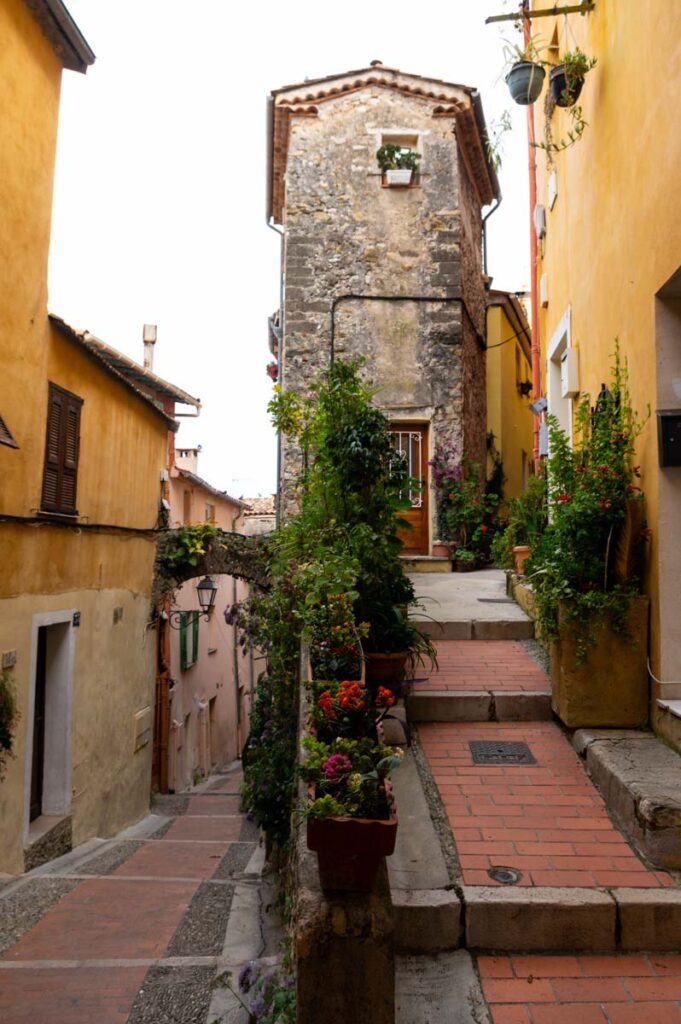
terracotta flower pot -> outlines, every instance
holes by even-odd
[[[375,685],[400,682],[402,680],[409,655],[409,651],[402,651],[393,653],[370,652],[365,654],[366,662],[366,681],[368,685]]]
[[[525,562],[531,553],[530,547],[526,545],[518,545],[513,547],[513,552],[516,571],[519,575],[524,575],[524,566]]]
[[[394,852],[398,822],[390,783],[386,782],[386,795],[388,800],[390,817],[386,819],[362,819],[346,817],[331,817],[307,820],[307,845],[310,850],[317,853],[321,889],[332,891],[350,891],[367,892],[372,889],[383,859]]]
[[[433,557],[450,557],[450,548],[446,542],[435,541],[432,546],[432,553]]]

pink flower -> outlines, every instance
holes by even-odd
[[[334,783],[340,782],[344,775],[348,774],[352,768],[352,764],[349,758],[341,754],[335,754],[330,756],[322,766],[322,772],[327,781]]]

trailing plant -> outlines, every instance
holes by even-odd
[[[162,557],[162,563],[169,573],[173,574],[197,567],[201,559],[205,555],[209,542],[217,535],[218,529],[210,522],[192,524],[185,524],[173,532],[173,542],[167,546]]]
[[[249,960],[242,967],[238,975],[236,988],[233,986],[230,971],[219,975],[214,984],[228,987],[247,1012],[249,1024],[296,1024],[297,1003],[295,977],[290,965],[290,959],[286,957],[281,967],[274,968],[257,960]],[[210,1024],[220,1024],[217,1020]]]
[[[576,420],[574,446],[555,418],[549,417],[550,455],[548,465],[548,487],[549,525],[533,546],[526,572],[535,593],[540,629],[548,640],[559,637],[559,606],[564,609],[565,623],[574,628],[579,659],[586,658],[598,624],[608,620],[616,631],[625,632],[627,613],[633,598],[640,588],[636,578],[617,583],[613,570],[618,534],[625,520],[628,501],[643,500],[643,493],[635,482],[640,470],[633,465],[634,445],[648,417],[641,421],[630,405],[626,362],[622,362],[616,345],[610,390],[603,386],[593,409],[587,394],[580,404]]]
[[[566,51],[562,56],[558,67],[563,66],[565,77],[565,87],[561,95],[560,105],[567,110],[571,125],[563,137],[556,143],[553,139],[551,117],[556,104],[550,92],[546,97],[545,108],[545,133],[543,141],[532,143],[535,147],[545,151],[550,161],[553,154],[563,151],[580,140],[588,124],[584,119],[582,107],[576,103],[585,75],[597,64],[597,59],[589,57],[577,46],[574,51]]]
[[[0,672],[0,781],[4,780],[6,762],[7,758],[14,756],[13,750],[14,734],[19,718],[19,712],[14,687],[9,672],[4,670]]]

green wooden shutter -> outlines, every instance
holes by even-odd
[[[199,611],[193,611],[193,618],[192,643],[192,663],[197,662],[198,658],[199,630],[199,624],[200,618]]]
[[[180,632],[179,636],[180,646],[180,666],[183,671],[188,667],[187,660],[187,612],[180,612]]]

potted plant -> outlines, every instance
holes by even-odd
[[[411,184],[414,172],[418,170],[418,164],[421,158],[421,154],[407,147],[395,144],[384,144],[376,151],[376,158],[384,178],[385,183],[390,186],[407,186]]]
[[[641,596],[639,578],[624,579],[615,571],[620,537],[628,522],[627,511],[630,501],[644,499],[635,481],[639,470],[631,464],[635,441],[644,426],[630,406],[626,370],[616,348],[611,389],[603,388],[592,410],[587,395],[580,404],[572,443],[555,419],[549,417],[550,455],[548,466],[548,497],[551,521],[533,549],[525,572],[533,590],[539,630],[550,646],[553,708],[568,727],[638,727],[647,721],[648,689],[646,666],[647,632],[647,599]],[[639,529],[639,546],[645,545],[645,533]]]
[[[567,51],[562,56],[561,62],[553,67],[550,72],[550,86],[552,98],[556,105],[566,108],[574,106],[580,95],[586,74],[596,65],[598,59],[589,57],[577,46],[574,51]]]
[[[454,560],[454,567],[456,572],[467,572],[474,571],[477,567],[478,558],[475,552],[464,548],[457,548]]]
[[[427,659],[436,667],[437,657],[433,642],[408,617],[407,608],[387,603],[374,605],[371,609],[369,633],[363,642],[366,664],[366,678],[369,686],[383,685],[396,687],[403,681],[408,663],[413,667]]]
[[[504,49],[506,64],[509,69],[505,77],[512,98],[518,105],[531,105],[539,98],[545,77],[545,66],[546,62],[540,59],[536,44],[531,40],[522,46],[514,44],[508,44]]]
[[[458,557],[462,550],[469,552],[473,557],[464,556],[462,565],[473,562],[486,560],[489,552],[490,526],[499,502],[499,495],[492,489],[482,489],[479,466],[475,463],[458,458],[455,452],[443,446],[436,446],[433,458],[428,464],[432,467],[433,485],[435,492],[440,536],[452,541]]]
[[[300,775],[309,785],[309,800],[305,812],[308,848],[317,853],[321,886],[324,890],[371,891],[383,859],[394,851],[398,821],[387,775],[399,765],[402,754],[400,750],[382,745],[367,738],[357,740],[341,738],[325,743],[313,737],[303,739],[303,747],[308,755],[299,767]]]
[[[546,477],[542,475],[530,477],[526,491],[517,498],[510,499],[508,506],[508,517],[505,529],[497,534],[492,545],[492,554],[495,562],[508,569],[515,567],[516,572],[520,575],[524,575],[524,564],[531,552],[533,546],[545,530],[548,520]]]
[[[306,685],[310,695],[309,708],[310,723],[318,739],[329,741],[340,735],[357,739],[368,736],[376,739],[380,730],[380,723],[390,707],[395,703],[395,698],[391,691],[379,685],[376,689],[368,689],[360,680],[326,681],[312,680]]]

